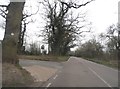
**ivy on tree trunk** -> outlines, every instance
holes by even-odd
[[[2,58],[2,62],[4,63],[8,62],[7,63],[17,64],[19,62],[17,56],[17,51],[18,39],[20,32],[19,34],[20,30],[19,32],[21,26],[22,16],[23,16],[22,11],[23,11],[24,5],[25,2],[10,2],[10,4],[8,6],[8,13],[6,17],[6,20],[5,33],[2,45],[2,49],[3,53]]]

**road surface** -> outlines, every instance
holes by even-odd
[[[57,62],[46,61],[32,60],[23,59],[19,59],[19,64],[23,67],[27,67],[36,65],[40,66],[38,65],[45,67],[53,68],[60,69],[62,68],[62,64]]]
[[[2,45],[0,40],[0,89],[1,89],[2,85]]]
[[[111,87],[118,87],[118,71],[116,70],[102,65],[88,61],[81,58],[74,57],[70,57],[68,61],[63,63],[63,68],[59,70],[57,74],[56,74],[48,81],[42,86],[44,87],[48,87],[46,88],[51,87],[107,87],[111,89],[115,89]]]

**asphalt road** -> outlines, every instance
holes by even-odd
[[[60,69],[56,75],[55,75],[48,81],[42,86],[44,87],[48,87],[46,88],[51,87],[107,87],[111,89],[115,89],[111,87],[118,87],[118,71],[116,70],[102,65],[88,61],[81,58],[73,57],[71,57],[68,61],[63,63],[63,65],[62,69]]]
[[[0,41],[0,89],[1,89],[2,85],[2,62],[1,64],[2,60],[2,45]]]
[[[46,61],[32,60],[23,59],[19,59],[19,64],[23,67],[33,66],[36,65],[40,65],[40,66],[52,68],[61,69],[63,65],[61,64],[63,63],[54,62]]]

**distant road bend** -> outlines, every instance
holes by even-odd
[[[111,89],[115,89],[111,87],[118,87],[118,71],[116,70],[102,65],[88,61],[81,58],[74,57],[70,57],[68,61],[63,63],[63,68],[58,71],[58,73],[57,73],[48,81],[42,86],[45,87],[109,87]]]

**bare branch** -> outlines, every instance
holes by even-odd
[[[61,3],[66,5],[67,7],[72,8],[78,9],[79,8],[83,6],[85,6],[91,2],[95,0],[92,0],[80,5],[78,5],[75,3],[67,3],[59,0]]]
[[[7,9],[8,5],[0,5],[0,7],[6,7]]]
[[[24,20],[24,19],[33,15],[36,15],[38,13],[39,9],[39,6],[37,10],[35,13],[29,15],[25,14],[23,16],[22,20]]]
[[[6,18],[8,7],[7,5],[0,5],[0,13],[1,11],[0,15],[4,18],[6,19]]]
[[[0,13],[1,11],[0,15],[4,18],[6,19],[6,16],[7,14],[5,10],[2,10],[0,7]]]

